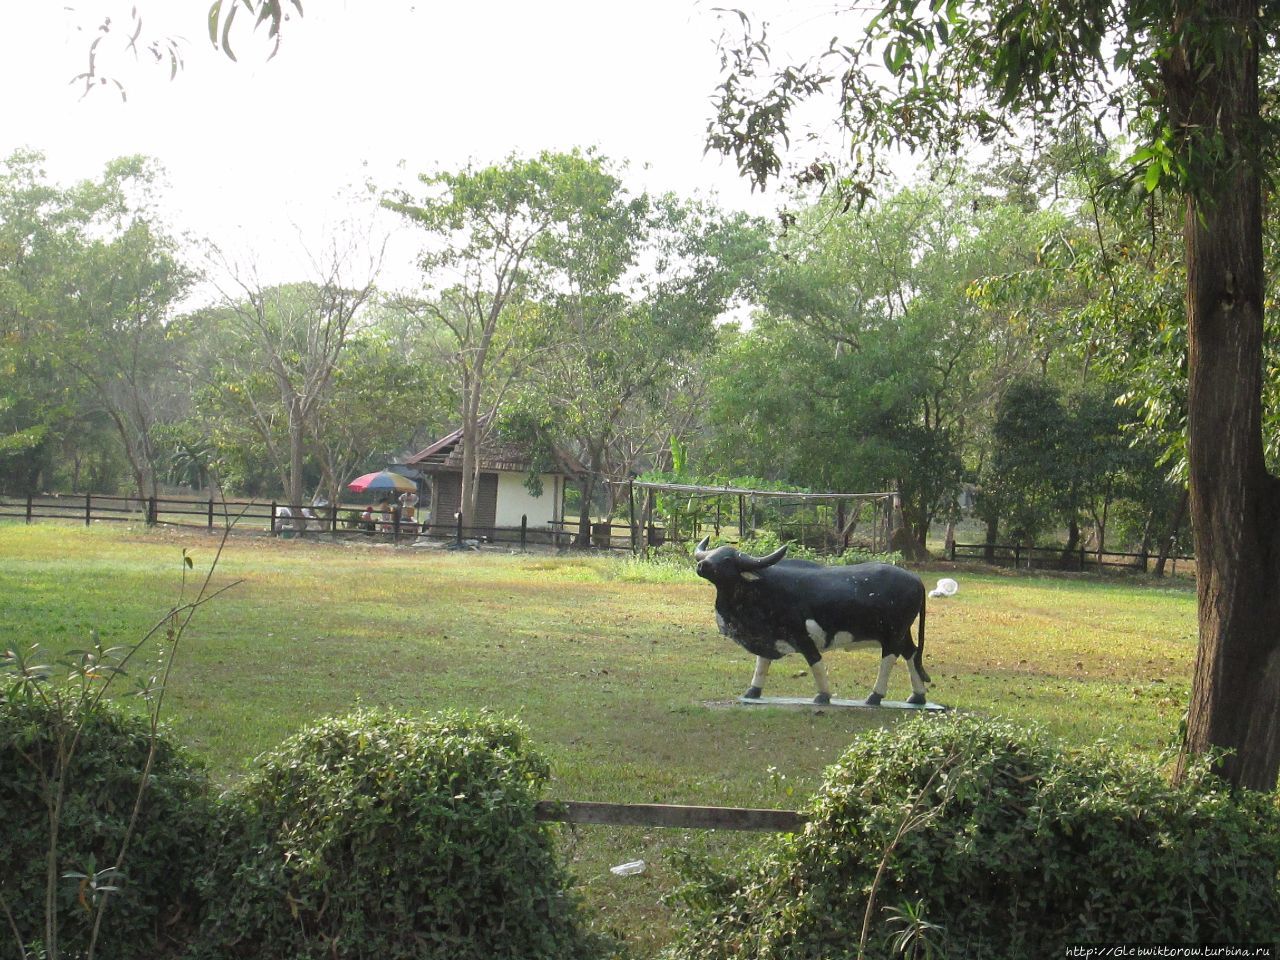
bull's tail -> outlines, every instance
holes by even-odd
[[[918,630],[918,640],[913,659],[914,666],[921,679],[927,682],[932,682],[930,677],[923,665],[922,658],[925,641],[925,628],[927,595],[922,580],[921,585],[921,597]]]

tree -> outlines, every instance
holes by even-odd
[[[576,546],[586,546],[598,478],[626,479],[637,464],[637,457],[652,452],[656,443],[667,450],[671,436],[681,434],[672,416],[677,385],[682,388],[691,363],[710,350],[715,334],[715,321],[739,292],[749,271],[767,248],[767,231],[745,215],[726,215],[706,203],[685,202],[669,195],[622,206],[629,211],[625,248],[618,231],[602,232],[590,240],[614,251],[628,250],[626,260],[616,263],[629,271],[593,269],[603,259],[577,251],[566,268],[572,284],[547,302],[547,347],[533,369],[530,388],[553,413],[547,417],[556,434],[575,443],[585,467]],[[605,487],[605,513],[612,513],[614,487]]]
[[[78,256],[65,265],[68,299],[54,339],[59,360],[75,371],[97,406],[114,426],[140,498],[157,495],[162,468],[158,461],[156,428],[186,412],[179,384],[174,342],[167,332],[174,307],[191,285],[192,273],[178,261],[176,244],[157,223],[145,200],[154,189],[157,172],[150,162],[136,156],[111,162],[101,183],[82,183],[72,195],[85,225]]]
[[[26,493],[37,489],[41,474],[47,472],[61,440],[75,432],[82,413],[66,370],[58,365],[52,337],[56,327],[55,301],[59,298],[59,267],[74,246],[73,224],[67,223],[65,192],[47,183],[41,154],[19,150],[0,164],[0,383],[5,384],[0,400],[0,478],[7,488]]]
[[[263,285],[251,269],[234,267],[223,258],[227,279],[220,281],[223,321],[239,336],[243,348],[224,357],[214,381],[223,389],[237,390],[251,412],[255,429],[279,474],[290,505],[304,504],[304,467],[307,437],[314,433],[316,415],[329,393],[332,380],[358,314],[373,294],[380,252],[357,279],[349,279],[351,253],[335,245],[325,263],[317,263],[317,281],[282,285]],[[260,389],[264,379],[270,383],[273,395]],[[283,445],[277,439],[283,429]]]
[[[426,192],[419,198],[403,192],[388,196],[383,203],[425,231],[427,247],[419,258],[425,285],[416,295],[399,298],[398,306],[418,319],[425,336],[448,343],[443,361],[453,369],[460,402],[462,441],[461,509],[464,527],[474,523],[478,491],[480,442],[498,422],[494,415],[532,355],[544,347],[548,322],[538,301],[559,292],[563,296],[588,281],[598,288],[630,263],[625,224],[629,215],[617,181],[604,160],[591,154],[545,152],[532,159],[510,158],[500,165],[420,176]],[[590,250],[589,268],[575,261],[577,254]],[[622,241],[618,250],[600,241],[611,235]]]
[[[853,213],[828,200],[796,214],[760,286],[763,309],[752,331],[734,345],[718,379],[713,410],[720,433],[719,452],[737,464],[728,472],[781,478],[816,489],[867,490],[897,487],[911,536],[908,550],[922,553],[932,520],[950,507],[962,479],[963,461],[1010,371],[1025,365],[1024,337],[1008,332],[999,315],[965,294],[973,278],[1025,262],[1033,254],[1026,237],[1041,215],[986,196],[979,183],[955,172],[933,184],[906,190]],[[743,450],[753,451],[755,464],[743,459]],[[744,428],[753,442],[741,443]]]
[[[1075,455],[1070,443],[1071,430],[1067,410],[1056,387],[1042,379],[1029,379],[1013,383],[999,400],[992,432],[994,446],[982,478],[979,512],[991,526],[998,520],[1006,521],[1009,536],[1019,544],[1034,546],[1044,530],[1062,518],[1068,497],[1067,464]]]
[[[1280,613],[1280,553],[1272,548],[1280,531],[1280,481],[1266,471],[1262,436],[1263,270],[1261,179],[1277,145],[1276,129],[1261,107],[1260,69],[1280,30],[1280,6],[1239,0],[1080,0],[1064,7],[1025,0],[919,2],[888,0],[860,39],[832,44],[823,59],[775,71],[762,94],[752,87],[768,67],[769,46],[753,34],[727,51],[711,145],[736,156],[741,170],[760,181],[778,175],[792,111],[802,101],[838,84],[838,120],[865,161],[882,160],[886,145],[954,152],[970,134],[988,141],[1024,122],[1062,125],[1075,116],[1122,123],[1138,145],[1127,166],[1148,190],[1168,191],[1184,201],[1188,359],[1188,462],[1198,575],[1199,639],[1185,745],[1195,754],[1218,748],[1229,751],[1217,767],[1232,784],[1272,790],[1280,772],[1280,639],[1273,626]],[[870,191],[876,169],[865,164],[845,181],[853,192]],[[835,179],[833,165],[818,163],[809,170],[811,179]]]
[[[348,345],[335,370],[331,384],[310,425],[310,445],[320,469],[322,487],[331,503],[338,502],[350,477],[365,471],[358,468],[388,462],[424,430],[439,435],[436,431],[445,426],[448,409],[454,405],[445,385],[431,375],[435,369],[398,350],[376,329],[361,331]]]
[[[99,433],[113,432],[140,498],[156,493],[157,473],[155,427],[183,407],[167,327],[174,304],[187,290],[191,273],[178,261],[176,246],[149,205],[159,172],[153,162],[136,156],[110,162],[100,180],[88,180],[64,190],[46,183],[39,155],[18,153],[8,159],[0,183],[0,362],[8,369],[0,405],[0,471],[9,459],[18,489],[32,489],[40,472],[48,483],[64,451],[70,453],[72,486],[78,486],[84,452],[92,449],[115,457]]]

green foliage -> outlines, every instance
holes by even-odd
[[[803,559],[833,565],[840,565],[867,562],[879,562],[902,565],[904,561],[901,553],[896,551],[877,553],[867,550],[851,548],[838,555],[820,552],[804,545],[782,540],[775,532],[764,530],[758,530],[737,545],[740,551],[757,556],[763,556],[773,552],[785,543],[788,545],[787,559]]]
[[[24,697],[14,693],[0,697],[0,806],[5,822],[0,834],[0,899],[29,950],[45,950],[46,887],[52,802],[56,802],[59,772],[66,786],[57,814],[56,895],[60,956],[83,956],[90,941],[95,911],[107,889],[112,890],[99,937],[99,955],[128,960],[169,956],[189,929],[197,901],[195,883],[205,855],[209,806],[203,767],[163,735],[159,737],[138,820],[121,873],[112,871],[124,840],[151,744],[151,726],[145,718],[126,713],[105,701],[98,703],[52,697]],[[0,926],[0,958],[7,960],[21,956],[8,921]]]
[[[865,923],[867,957],[898,956],[905,945],[926,956],[1009,958],[1062,955],[1069,942],[1268,942],[1280,937],[1280,806],[1273,794],[1234,791],[1196,763],[1181,786],[1170,786],[1160,765],[1105,742],[1075,752],[1006,722],[952,716],[865,733],[833,767],[809,807],[813,820],[803,833],[769,846],[757,861],[731,876],[695,878],[678,897],[686,926],[672,957],[841,958],[858,956]]]
[[[798,136],[791,128],[805,101],[834,93],[835,111],[849,143],[857,144],[840,188],[853,199],[864,200],[872,193],[888,151],[902,148],[936,157],[954,156],[975,140],[985,143],[1018,136],[1019,127],[1043,132],[1080,120],[1102,130],[1104,115],[1128,128],[1137,144],[1121,175],[1144,190],[1167,189],[1190,193],[1211,190],[1241,161],[1265,171],[1280,142],[1275,117],[1236,118],[1197,101],[1223,80],[1243,72],[1251,50],[1267,50],[1280,18],[1274,5],[1264,4],[1232,17],[1207,4],[1186,8],[1170,0],[1138,0],[1117,3],[1089,0],[1064,6],[1028,0],[935,0],[883,0],[871,22],[850,18],[858,26],[803,62],[775,66],[764,26],[756,28],[740,13],[743,35],[722,44],[722,81],[716,92],[717,116],[709,127],[708,147],[735,158],[741,172],[759,185],[782,174],[784,154],[798,154],[811,138]],[[799,182],[828,184],[837,180],[835,164],[826,155],[793,157]],[[1185,122],[1193,106],[1205,111],[1206,123]]]
[[[1003,312],[964,294],[971,281],[1034,256],[1030,240],[1057,218],[1011,200],[995,199],[992,185],[955,167],[937,171],[938,182],[905,190],[854,213],[827,199],[796,215],[761,283],[761,306],[750,330],[725,335],[722,350],[710,366],[709,419],[714,431],[708,454],[720,472],[765,472],[817,490],[869,491],[898,489],[911,536],[922,545],[931,521],[948,511],[963,478],[964,464],[1002,384],[1029,364],[1031,336]]]
[[[453,713],[429,721],[363,711],[322,723],[289,739],[240,784],[226,801],[204,891],[209,901],[197,954],[210,957],[380,958],[569,958],[595,956],[603,947],[583,933],[577,905],[568,892],[568,878],[554,855],[548,828],[534,821],[534,803],[550,772],[545,761],[526,747],[524,731],[512,721]]]
[[[1041,380],[1025,380],[1013,384],[1000,399],[993,428],[994,451],[983,479],[980,513],[984,516],[998,516],[1008,522],[1010,535],[1021,543],[1034,544],[1044,530],[1055,522],[1062,498],[1064,469],[1069,458],[1077,455],[1067,444],[1067,414],[1058,390],[1051,383]]]

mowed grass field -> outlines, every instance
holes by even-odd
[[[750,680],[753,658],[716,633],[712,587],[687,569],[658,568],[614,556],[479,553],[236,537],[228,541],[212,583],[243,581],[198,613],[178,655],[165,712],[174,734],[207,759],[216,781],[229,785],[261,754],[310,721],[364,704],[409,712],[486,708],[520,718],[553,765],[552,799],[798,807],[853,738],[872,725],[931,721],[902,711],[777,710],[734,703]],[[921,572],[930,588],[941,574],[960,581],[958,596],[928,601],[925,662],[934,680],[929,698],[959,710],[1038,723],[1071,743],[1109,737],[1140,751],[1158,751],[1172,740],[1186,704],[1195,645],[1195,595],[1190,586],[1141,580],[1015,575],[963,567]],[[184,549],[195,559],[185,591],[189,599],[214,557],[218,538],[192,532],[48,524],[0,524],[0,647],[38,643],[55,650],[83,646],[95,628],[107,644],[135,643],[180,596]],[[639,955],[649,954],[667,939],[668,914],[659,899],[675,882],[665,853],[682,846],[730,857],[758,836],[580,826],[561,839],[598,925],[621,931]],[[875,679],[878,657],[858,651],[828,657],[835,696],[862,697]],[[813,696],[813,683],[801,657],[775,665],[766,694]],[[651,864],[640,876],[615,877],[607,867],[638,858]],[[890,698],[905,699],[910,684],[901,663],[891,681]]]

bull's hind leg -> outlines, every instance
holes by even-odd
[[[751,684],[744,696],[751,699],[761,698],[763,686],[769,672],[771,661],[763,657],[757,656],[755,668]]]
[[[925,705],[927,701],[925,682],[921,676],[912,657],[908,657],[907,661],[913,693],[907,702],[913,705]]]
[[[880,664],[878,678],[872,692],[866,699],[867,706],[879,706],[888,690],[888,684],[891,670],[898,656],[891,654],[882,657]]]

